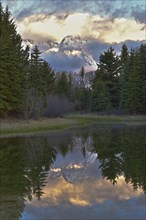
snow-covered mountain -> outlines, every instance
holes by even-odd
[[[79,63],[79,61],[81,62],[81,66],[84,65],[85,70],[88,71],[93,71],[97,69],[97,65],[96,62],[91,55],[89,55],[85,49],[85,46],[88,42],[85,40],[83,40],[79,37],[81,36],[75,36],[69,35],[65,37],[59,42],[57,42],[50,40],[45,41],[41,42],[36,42],[30,39],[26,39],[23,41],[23,45],[25,46],[27,45],[31,48],[29,49],[33,49],[34,45],[38,45],[41,52],[42,52],[44,58],[45,56],[48,57],[51,53],[51,57],[57,55],[54,53],[57,53],[61,56],[58,56],[58,60],[59,58],[63,60],[63,57],[68,58],[68,59],[70,62],[72,58],[76,59]],[[50,63],[51,61],[48,59],[47,61]]]
[[[72,50],[70,49],[75,50],[82,50],[82,48],[84,44],[84,43],[88,42],[86,41],[81,40],[80,36],[75,36],[69,35],[65,37],[64,37],[62,41],[60,42],[59,47],[60,50],[68,50],[68,49]]]
[[[95,163],[98,156],[98,154],[94,152],[93,141],[91,137],[88,137],[85,142],[82,138],[83,137],[73,137],[73,146],[72,146],[74,150],[72,151],[77,157],[78,158],[82,150],[84,150],[84,158],[83,156],[82,160],[69,162],[64,164],[62,162],[59,167],[53,167],[49,170],[48,175],[48,179],[57,179],[61,177],[63,177],[66,182],[72,184],[76,184],[83,181],[88,178],[89,172],[90,167]]]
[[[82,57],[85,63],[85,65],[87,65],[95,67],[96,70],[97,66],[96,62],[90,55],[85,52],[84,47],[84,46],[87,42],[88,41],[81,40],[80,36],[75,36],[69,35],[64,38],[63,39],[60,43],[59,46],[59,50],[67,54],[72,55],[76,55]]]
[[[34,41],[30,39],[24,39],[23,41],[23,45],[24,47],[28,45],[30,48],[31,49],[36,45],[38,45],[39,48],[42,53],[53,48],[58,48],[59,43],[58,45],[58,43],[51,40],[44,41],[40,42]]]

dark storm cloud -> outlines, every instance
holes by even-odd
[[[137,9],[133,10],[131,14],[137,22],[146,24],[146,9],[140,10],[135,10]]]
[[[87,12],[91,13],[95,12],[95,9],[98,1],[89,1],[84,0],[84,4],[82,0],[34,0],[36,1],[30,0],[4,0],[4,3],[8,5],[14,13],[16,17],[20,19],[20,18],[24,17],[37,13],[47,13],[55,15],[56,14],[67,14],[77,12]]]
[[[24,8],[24,9],[20,11],[21,12],[17,14],[17,19],[25,17],[30,16],[31,13],[32,15],[32,10],[29,8]]]
[[[119,13],[123,14],[124,10],[120,7],[119,10],[115,9],[117,5],[118,4],[116,3],[121,1],[113,0],[107,1],[99,0],[72,0],[34,0],[36,1],[30,0],[4,0],[4,2],[10,6],[13,10],[15,14],[16,17],[19,18],[31,15],[31,14],[40,13],[45,13],[54,14],[52,15],[63,13],[67,14],[69,13],[80,12],[85,13],[87,12],[95,15],[97,14],[106,15],[110,15],[110,16],[114,13],[114,9],[118,11],[115,11],[115,15]]]
[[[113,11],[111,17],[114,19],[115,18],[128,17],[126,16],[130,13],[127,11],[129,11],[127,7],[126,6],[121,9],[123,10],[119,9],[115,9],[114,12]]]
[[[100,54],[107,50],[110,46],[110,44],[101,42],[101,41],[93,39],[93,40],[88,41],[84,46],[84,49],[86,53],[91,55],[95,61],[98,61],[99,59]]]
[[[104,19],[106,20],[98,21],[94,21],[92,24],[92,29],[95,30],[101,31],[106,30],[106,31],[111,29],[112,23],[114,22],[113,19]]]
[[[32,22],[40,22],[50,18],[52,16],[48,14],[36,14],[38,15],[34,15],[30,17],[29,16],[29,20],[30,24]],[[19,20],[20,22],[21,20],[21,19]],[[22,19],[23,20],[23,17]]]
[[[18,19],[29,16],[33,14],[40,13],[52,15],[56,16],[58,20],[65,20],[69,14],[77,12],[84,13],[88,13],[94,15],[99,15],[108,18],[113,19],[123,17],[127,18],[128,17],[134,17],[135,20],[140,22],[141,23],[145,23],[145,8],[144,1],[118,0],[34,0],[3,0],[4,3],[9,5],[10,8],[15,17]]]
[[[109,49],[110,46],[112,46],[115,50],[116,53],[119,54],[121,50],[123,44],[126,44],[129,50],[130,52],[130,50],[138,47],[142,44],[146,43],[146,41],[138,41],[128,40],[118,43],[111,44],[109,43],[105,43],[101,41],[94,39],[89,41],[84,45],[84,49],[86,53],[91,55],[92,56],[94,60],[98,62],[99,60],[100,54],[105,52],[105,51]]]
[[[61,52],[46,52],[48,53],[44,53],[42,56],[51,66],[54,70],[59,71],[78,71],[84,63],[83,59],[81,57],[75,56],[69,56]]]
[[[121,42],[117,44],[116,44],[113,46],[118,53],[120,51],[123,44],[126,44],[130,52],[131,49],[135,49],[141,45],[142,44],[146,44],[146,40],[138,41],[140,40],[135,41],[131,40],[128,40]]]
[[[69,15],[69,13],[64,13],[66,14],[56,14],[55,18],[57,22],[61,24],[66,20]]]

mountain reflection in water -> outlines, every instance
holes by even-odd
[[[76,149],[78,153],[79,152],[82,150],[84,150],[84,158],[75,163],[76,162],[69,162],[69,164],[61,166],[62,167],[56,168],[50,168],[49,175],[49,179],[54,178],[62,176],[67,182],[75,184],[76,183],[83,181],[86,177],[85,172],[88,166],[92,164],[97,158],[97,153],[93,152],[92,151],[93,147],[92,143],[93,144],[91,137],[88,137],[84,144],[81,138],[77,137],[73,137],[73,149]]]
[[[146,141],[145,134],[146,128],[142,126],[106,125],[102,125],[81,130],[73,130],[56,134],[40,135],[18,138],[1,138],[0,159],[1,163],[0,172],[1,176],[0,187],[0,199],[1,203],[0,216],[2,220],[16,219],[29,220],[62,219],[112,219],[121,220],[145,219],[146,209],[145,197],[146,189],[146,174],[145,170],[146,160]]]

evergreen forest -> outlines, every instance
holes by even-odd
[[[7,116],[30,118],[37,118],[41,116],[45,116],[49,117],[60,116],[67,112],[79,111],[101,113],[109,113],[109,112],[121,114],[146,114],[146,44],[141,44],[140,46],[129,51],[127,46],[124,43],[118,56],[112,47],[100,55],[97,69],[87,84],[85,79],[86,75],[83,65],[79,74],[78,80],[76,80],[76,75],[65,71],[59,72],[55,72],[50,65],[46,61],[42,59],[38,44],[31,51],[28,46],[24,48],[22,38],[17,31],[17,27],[8,7],[4,9],[0,3],[0,117],[9,117]]]

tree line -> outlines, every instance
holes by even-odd
[[[146,113],[146,44],[141,44],[141,46],[130,51],[125,44],[122,47],[120,55],[117,55],[112,47],[99,56],[99,60],[98,67],[90,81],[86,82],[86,74],[83,66],[81,69],[77,79],[77,74],[74,75],[65,71],[56,73],[48,63],[41,58],[41,52],[36,44],[32,51],[30,51],[29,47],[24,48],[21,36],[17,33],[15,21],[14,21],[8,8],[3,9],[2,4],[0,4],[0,43],[1,47],[0,54],[0,108],[0,116],[7,116],[12,115],[16,116],[20,115],[26,118],[39,117],[42,115],[51,116],[58,116],[70,111],[77,110],[82,111],[105,112],[115,111],[127,113]]]
[[[100,111],[112,109],[118,109],[123,110],[127,112],[134,113],[146,113],[146,44],[141,44],[141,46],[135,49],[133,49],[130,52],[125,44],[122,47],[121,52],[118,57],[111,46],[107,51],[100,55],[99,63],[92,86],[93,86],[92,95],[92,109],[95,110]]]

